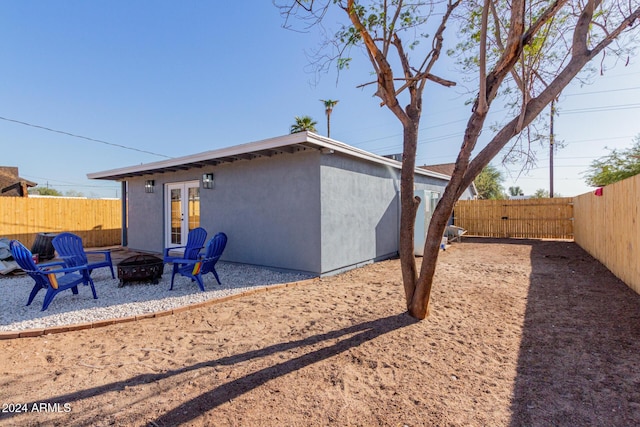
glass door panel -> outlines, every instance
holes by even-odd
[[[199,186],[199,182],[197,187],[188,187],[188,230],[190,231],[200,226],[200,203]]]
[[[182,188],[175,188],[170,190],[171,203],[170,212],[170,219],[171,223],[170,230],[170,243],[173,245],[183,245],[182,234]]]
[[[166,198],[165,203],[166,217],[165,232],[166,240],[165,244],[167,248],[186,245],[189,231],[200,226],[200,208],[199,181],[189,181],[191,182],[174,183],[166,184]]]

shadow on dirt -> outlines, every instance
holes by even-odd
[[[139,385],[160,381],[198,370],[219,366],[232,366],[256,359],[266,358],[278,353],[285,353],[300,349],[304,354],[267,367],[218,386],[170,410],[148,424],[152,426],[173,426],[191,422],[201,414],[248,392],[275,378],[283,376],[351,349],[385,334],[419,322],[405,313],[401,313],[337,330],[315,335],[296,341],[278,343],[268,347],[204,362],[157,374],[143,374],[124,380],[59,396],[51,396],[49,401],[64,402],[72,405],[77,401],[116,391],[120,391]],[[21,414],[2,414],[8,419]],[[38,402],[28,402],[26,407],[31,407]]]
[[[640,353],[640,297],[574,242],[555,242],[524,240],[511,240],[516,244],[532,245],[531,258],[532,270],[512,403],[511,427],[521,426],[640,425],[640,373],[638,357]]]

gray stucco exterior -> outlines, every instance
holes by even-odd
[[[165,184],[200,180],[203,173],[214,173],[216,186],[212,189],[200,188],[200,225],[208,231],[209,238],[219,231],[225,232],[229,239],[222,259],[226,261],[259,265],[275,268],[302,271],[318,275],[331,274],[397,255],[399,244],[399,191],[400,171],[398,162],[380,160],[377,156],[370,158],[360,152],[353,155],[341,145],[335,145],[336,149],[306,145],[302,148],[268,156],[257,156],[234,161],[169,171],[166,167],[155,172],[152,166],[138,176],[125,177],[128,184],[128,245],[131,249],[162,253],[165,239]],[[415,173],[416,189],[426,189],[442,193],[448,177],[425,173]],[[149,179],[155,180],[155,192],[145,194],[144,183]],[[115,172],[104,176],[120,177]]]
[[[266,159],[258,159],[218,166],[212,170],[216,177],[215,189],[209,190],[201,189],[201,224],[211,234],[220,231],[227,233],[229,240],[223,258],[229,261],[319,273],[321,267],[320,258],[320,172],[318,166],[320,153],[312,151],[281,155]]]

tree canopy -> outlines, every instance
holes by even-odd
[[[478,191],[478,195],[480,199],[504,199],[504,189],[502,185],[504,178],[499,170],[494,165],[487,165],[477,176],[474,182]]]
[[[62,197],[63,195],[61,192],[53,188],[47,187],[41,187],[37,186],[28,190],[29,195],[30,194],[46,196],[53,196]]]
[[[634,143],[630,148],[619,150],[614,149],[607,155],[592,162],[588,170],[585,174],[586,182],[588,185],[596,187],[605,186],[638,174],[640,174],[640,134],[634,138]]]
[[[539,189],[537,189],[531,197],[535,199],[545,198],[549,198],[550,196],[550,191],[542,188]]]

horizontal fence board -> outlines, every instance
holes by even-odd
[[[560,239],[573,239],[573,209],[572,198],[550,198],[548,199],[507,200],[462,200],[457,203],[454,209],[454,224],[467,230],[467,236],[476,236],[500,238],[537,238]]]
[[[30,248],[39,233],[48,233],[71,232],[82,237],[84,247],[98,247],[121,245],[122,216],[121,218],[121,200],[83,199],[78,199],[58,197],[45,198],[0,197],[0,236],[21,241],[26,246]]]

